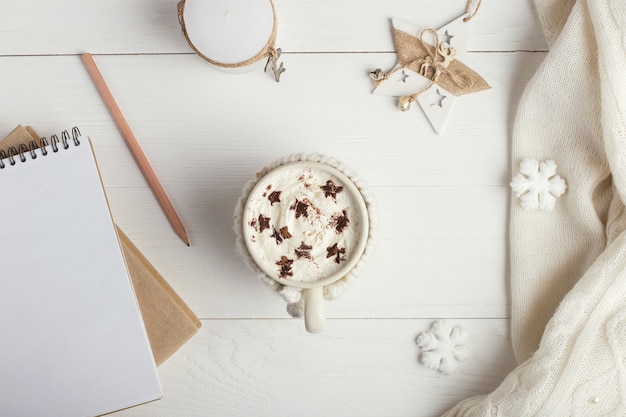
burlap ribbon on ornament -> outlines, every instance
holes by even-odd
[[[389,78],[391,74],[404,69],[409,69],[431,80],[431,84],[425,89],[410,96],[414,100],[417,95],[436,84],[456,96],[480,91],[490,88],[489,84],[476,72],[456,58],[456,51],[446,43],[441,43],[435,30],[430,28],[422,31],[419,38],[397,29],[393,29],[393,34],[398,63],[398,67],[393,71],[377,81],[377,84]],[[434,45],[423,40],[427,34],[431,34],[435,41]]]

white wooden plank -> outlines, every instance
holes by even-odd
[[[168,417],[181,414],[187,417],[228,416],[280,417],[285,416],[341,416],[345,417],[416,416],[430,417],[441,414],[459,401],[472,395],[491,392],[515,365],[508,340],[506,320],[454,320],[452,324],[464,326],[472,336],[470,346],[474,356],[461,364],[457,373],[445,376],[420,364],[415,337],[430,326],[432,320],[332,320],[326,333],[318,335],[306,334],[301,324],[293,320],[272,321],[262,320],[206,320],[199,334],[159,368],[164,388],[164,398],[156,402],[120,412],[120,416]]]
[[[92,137],[113,214],[117,222],[204,322],[199,334],[159,368],[165,391],[163,400],[115,414],[122,416],[387,416],[436,416],[470,395],[491,392],[514,366],[508,331],[507,213],[509,206],[509,138],[518,101],[525,86],[545,56],[546,46],[532,0],[484,1],[472,24],[469,46],[473,57],[499,81],[495,89],[458,99],[443,135],[436,135],[417,108],[405,114],[397,110],[394,98],[373,96],[369,71],[377,67],[388,69],[396,63],[389,19],[393,17],[437,27],[458,16],[466,0],[391,0],[374,5],[355,0],[275,0],[279,23],[278,39],[287,71],[278,85],[260,70],[238,76],[217,72],[192,53],[182,36],[176,15],[176,0],[84,0],[25,0],[0,6],[0,89],[2,93],[0,135],[8,133],[17,123],[30,124],[45,135],[76,125]],[[337,157],[361,176],[375,196],[380,230],[377,244],[361,275],[339,299],[326,303],[328,319],[326,332],[315,336],[305,333],[302,320],[288,318],[283,301],[255,278],[235,252],[232,211],[244,185],[262,165],[293,152],[321,153]],[[76,54],[91,52],[187,228],[193,246],[185,247],[172,231],[132,159]],[[453,376],[443,376],[418,364],[415,337],[440,316],[465,326],[472,334],[473,357]]]
[[[344,1],[329,0],[312,2],[305,0],[292,1],[278,0],[277,4],[279,27],[279,44],[286,51],[342,52],[393,51],[390,19],[395,17],[427,27],[441,27],[463,14],[467,0],[417,0],[413,1],[399,0],[389,0],[372,5],[357,1]],[[532,0],[516,0],[514,1],[485,1],[480,7],[479,11],[471,23],[471,35],[468,47],[470,51],[534,51],[547,49]]]
[[[490,90],[461,97],[457,102],[443,134],[436,136],[418,107],[407,112],[398,111],[394,98],[371,95],[372,84],[367,74],[374,67],[390,68],[395,62],[395,54],[305,54],[291,56],[291,73],[278,85],[261,71],[245,75],[229,75],[214,70],[192,56],[96,56],[96,61],[127,119],[164,182],[175,185],[188,184],[191,176],[205,184],[241,186],[261,166],[287,154],[298,152],[321,153],[336,157],[357,172],[371,185],[500,185],[508,183],[508,138],[519,94],[543,58],[543,53],[518,53],[496,54],[475,54],[500,83]],[[103,177],[108,186],[141,184],[141,177],[119,167],[134,168],[122,140],[77,56],[0,58],[0,86],[9,99],[4,106],[0,129],[8,133],[17,122],[36,124],[42,132],[52,132],[69,125],[78,124],[95,138],[96,152],[102,156]]]
[[[1,9],[4,24],[0,29],[0,55],[76,54],[86,51],[99,54],[190,53],[190,49],[183,37],[177,17],[177,1],[165,0],[138,0],[134,1],[114,0],[103,2],[95,0],[23,0],[5,4]],[[421,24],[433,26],[442,25],[462,14],[466,0],[417,0],[413,1],[395,0],[377,3],[375,7],[366,6],[359,0],[330,0],[313,2],[305,0],[275,0],[279,24],[278,45],[286,52],[342,52],[393,51],[389,19],[398,17]],[[476,51],[546,50],[546,45],[536,17],[532,0],[484,2],[472,23],[472,36],[469,47]]]
[[[96,56],[103,74],[187,228],[193,247],[183,246],[170,229],[77,57],[28,57],[0,59],[0,84],[12,99],[1,106],[4,117],[0,125],[7,134],[17,123],[32,124],[44,135],[77,124],[92,137],[114,215],[119,223],[201,317],[285,317],[283,302],[252,277],[233,250],[232,212],[244,185],[262,165],[293,152],[323,153],[336,157],[357,172],[370,187],[378,202],[381,228],[378,247],[355,287],[328,308],[330,317],[506,317],[506,218],[509,180],[508,139],[517,97],[544,54],[509,53],[505,54],[477,54],[503,82],[494,89],[459,99],[445,134],[436,136],[418,111],[408,114],[398,111],[392,103],[370,94],[371,84],[366,71],[373,59],[370,54],[306,54],[293,56],[294,72],[299,74],[278,85],[261,73],[236,76],[220,73],[188,56]],[[373,57],[392,66],[394,55]],[[370,302],[382,293],[384,309]],[[333,74],[322,72],[321,68],[336,68]]]

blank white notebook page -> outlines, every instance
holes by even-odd
[[[60,144],[56,153],[49,146],[45,157],[40,149],[24,154],[24,162],[16,155],[12,166],[7,158],[3,160],[6,167],[0,170],[0,220],[2,224],[0,234],[0,415],[14,417],[52,417],[95,416],[161,398],[161,388],[149,343],[102,186],[88,137],[80,137],[79,147],[70,138],[67,150]]]

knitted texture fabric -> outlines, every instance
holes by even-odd
[[[301,289],[282,285],[268,276],[257,266],[247,250],[242,234],[243,228],[243,213],[247,198],[257,182],[270,171],[282,165],[293,162],[307,161],[323,163],[340,171],[352,181],[363,197],[367,208],[369,225],[369,232],[366,245],[363,254],[357,263],[344,277],[324,287],[323,293],[326,300],[332,300],[340,296],[348,287],[350,283],[360,272],[363,265],[370,256],[377,234],[377,219],[374,200],[363,181],[353,172],[343,164],[335,159],[327,156],[316,154],[294,154],[279,159],[264,167],[256,174],[255,178],[249,181],[245,186],[234,213],[234,229],[236,236],[236,249],[256,276],[283,298],[287,302],[286,310],[292,317],[301,317],[304,312],[304,302]]]
[[[583,3],[578,1],[566,21],[562,15],[566,1],[560,9],[553,0],[544,5],[542,1],[537,4],[549,38],[554,33],[559,33],[547,57],[527,87],[519,105],[512,138],[512,154],[511,161],[514,177],[520,170],[526,157],[541,161],[555,161],[557,174],[567,182],[567,191],[556,201],[552,211],[527,210],[515,195],[511,203],[510,226],[511,287],[511,335],[516,358],[520,364],[530,357],[537,348],[546,325],[559,304],[604,248],[607,242],[606,229],[607,217],[613,194],[600,117],[600,83],[596,42],[591,21]],[[558,24],[562,22],[566,24],[559,31]]]
[[[515,196],[511,206],[511,253],[512,337],[516,357],[521,364],[491,394],[470,398],[446,413],[444,417],[511,416],[591,417],[626,415],[626,242],[624,200],[626,193],[626,7],[622,0],[537,0],[538,11],[552,50],[526,89],[519,106],[513,133],[512,154],[513,176],[517,174],[523,158],[554,161],[559,175],[567,182],[567,190],[556,201],[551,210],[525,210]]]

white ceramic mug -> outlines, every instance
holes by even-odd
[[[362,257],[368,240],[369,228],[368,210],[364,198],[353,182],[341,171],[327,164],[309,161],[300,161],[280,165],[258,180],[247,198],[243,212],[243,238],[249,254],[259,268],[272,279],[282,285],[301,289],[304,302],[305,325],[308,332],[317,333],[323,330],[325,321],[323,295],[325,287],[346,276]]]

